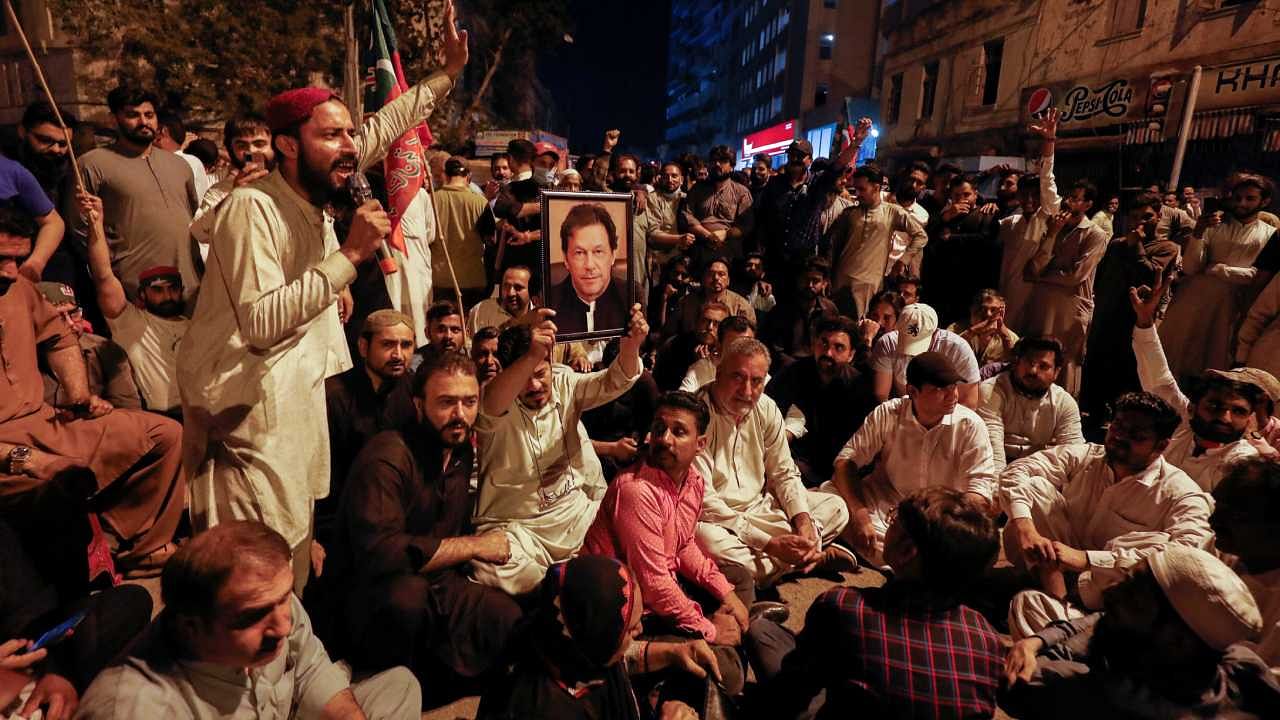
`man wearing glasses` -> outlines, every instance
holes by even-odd
[[[20,209],[35,220],[37,233],[31,255],[21,263],[20,272],[31,281],[51,280],[68,284],[74,282],[74,261],[68,249],[59,250],[65,230],[65,222],[55,209],[56,189],[62,182],[68,168],[69,136],[60,128],[49,103],[39,102],[28,107],[18,128],[21,141],[17,154],[17,161],[0,156],[0,202]]]

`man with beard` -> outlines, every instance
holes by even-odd
[[[899,261],[905,266],[912,266],[930,241],[924,229],[909,212],[900,206],[882,201],[882,173],[876,165],[864,165],[853,172],[852,186],[859,204],[846,210],[830,231],[833,274],[832,280],[837,305],[847,317],[861,318],[866,312],[869,299],[881,289],[885,279],[884,272],[892,245],[893,232],[906,232],[911,239]]]
[[[46,189],[45,182],[56,183],[66,171],[69,138],[56,123],[47,102],[40,107],[28,106],[18,130],[22,144],[19,148],[20,163],[0,156],[0,202],[21,210],[34,219],[37,225],[37,233],[31,255],[23,261],[20,269],[25,277],[35,283],[43,279],[71,284],[75,282],[74,261],[66,248],[59,254],[66,225],[54,205],[55,194]],[[52,261],[53,274],[45,278],[45,271]],[[34,173],[38,170],[43,174],[44,181]]]
[[[964,380],[944,354],[926,351],[912,358],[907,368],[907,396],[883,402],[874,409],[835,457],[833,480],[823,488],[844,498],[851,518],[847,535],[852,547],[878,567],[884,564],[885,540],[893,509],[904,496],[928,486],[943,486],[971,495],[990,505],[996,484],[990,443],[982,420],[970,409],[958,403],[958,386]],[[875,465],[873,473],[864,473]]]
[[[773,174],[771,158],[766,154],[758,154],[753,157],[751,168],[749,188],[752,194],[753,206],[757,204],[762,192],[767,186]]]
[[[80,195],[81,212],[88,221],[88,266],[97,291],[97,303],[111,331],[112,338],[127,354],[147,409],[181,419],[181,399],[177,382],[177,350],[191,323],[184,313],[181,275],[175,267],[159,267],[146,269],[138,278],[138,296],[134,304],[128,301],[123,286],[112,270],[109,247],[103,221],[102,201],[97,196]]]
[[[1167,361],[1155,323],[1158,306],[1164,290],[1164,276],[1160,276],[1154,288],[1134,288],[1129,292],[1136,320],[1131,341],[1142,389],[1159,397],[1173,407],[1181,420],[1164,453],[1167,461],[1184,471],[1206,492],[1212,492],[1228,466],[1238,460],[1254,455],[1258,452],[1245,436],[1253,416],[1253,407],[1266,397],[1266,391],[1250,374],[1235,370],[1208,370],[1196,382],[1189,398],[1179,387]]]
[[[718,321],[714,338],[708,338],[712,341],[706,345],[707,352],[704,357],[699,357],[689,368],[680,384],[680,391],[695,392],[703,386],[714,380],[717,366],[721,358],[720,350],[727,347],[740,337],[756,337],[755,326],[743,316],[728,316]],[[709,339],[704,336],[704,342]]]
[[[179,384],[182,389],[185,426],[184,461],[192,476],[191,516],[197,532],[231,518],[257,518],[282,533],[294,549],[296,590],[302,591],[309,572],[313,502],[327,495],[330,475],[323,379],[351,368],[349,353],[339,319],[338,296],[356,277],[356,266],[372,257],[390,230],[389,218],[375,200],[356,209],[345,243],[340,247],[323,209],[357,170],[383,154],[384,148],[427,115],[450,88],[467,61],[466,33],[455,30],[453,4],[445,9],[444,68],[384,108],[360,144],[348,110],[334,93],[313,87],[289,91],[273,98],[266,110],[279,165],[267,178],[234,190],[217,213],[206,277],[211,279],[196,308],[191,323],[203,331],[186,335],[179,350]]]
[[[682,222],[688,232],[695,236],[695,245],[689,250],[696,268],[705,269],[713,259],[724,256],[733,261],[743,256],[743,240],[751,233],[753,220],[751,192],[744,186],[731,180],[735,155],[728,146],[718,145],[709,152],[708,180],[696,184],[688,193],[681,214]]]
[[[410,389],[409,363],[414,351],[415,336],[411,318],[397,311],[385,309],[373,312],[364,320],[357,343],[360,362],[349,370],[325,380],[325,387],[331,475],[329,496],[316,502],[316,533],[318,543],[325,544],[336,535],[336,516],[342,488],[356,456],[370,439],[379,432],[399,428],[414,418]]]
[[[692,233],[682,232],[679,227],[681,206],[685,198],[683,172],[678,162],[666,162],[661,167],[655,183],[655,192],[648,195],[646,203],[647,229],[646,245],[651,265],[651,275],[660,268],[664,267],[675,257],[686,251],[693,245],[695,238]]]
[[[484,299],[472,308],[468,317],[468,326],[473,333],[490,326],[503,329],[522,316],[533,308],[530,292],[530,283],[532,274],[529,268],[521,265],[513,265],[504,270],[502,274],[497,296]]]
[[[1060,112],[1053,107],[1042,120],[1029,126],[1029,131],[1043,140],[1039,175],[1021,175],[1017,177],[1018,212],[1012,213],[999,221],[997,240],[1001,248],[1001,262],[998,288],[1007,300],[1008,313],[1005,322],[1015,332],[1024,333],[1026,306],[1034,286],[1025,276],[1025,268],[1036,254],[1048,220],[1059,213],[1061,199],[1058,194],[1054,171],[1054,151]]]
[[[1016,596],[1010,608],[1010,631],[1016,639],[1036,633],[1055,620],[1080,616],[1079,605],[1095,610],[1102,606],[1103,591],[1120,581],[1147,556],[1170,545],[1202,548],[1213,538],[1208,522],[1212,501],[1190,477],[1161,457],[1179,423],[1178,415],[1161,399],[1148,393],[1128,393],[1113,402],[1114,415],[1104,444],[1080,444],[1051,447],[1011,463],[999,477],[999,507],[1011,518],[1003,536],[1006,555],[1017,569],[1035,574],[1043,591],[1027,591]],[[1076,578],[1068,601],[1067,573]]]
[[[465,352],[465,342],[466,336],[461,313],[453,302],[448,300],[441,300],[432,304],[426,315],[428,344],[418,351],[418,356],[425,356],[429,353],[447,351]]]
[[[636,574],[645,606],[647,633],[663,635],[672,633],[701,638],[712,644],[727,692],[736,696],[745,681],[741,660],[735,648],[748,627],[748,604],[754,596],[753,582],[744,568],[735,568],[731,580],[697,544],[696,533],[706,480],[693,466],[695,459],[706,447],[710,414],[705,404],[693,394],[676,390],[660,396],[649,434],[649,444],[640,462],[617,477],[609,487],[584,542],[582,554],[607,556],[626,563]]]
[[[551,362],[556,330],[551,309],[538,309],[532,323],[509,326],[499,339],[499,358],[503,369],[486,387],[476,428],[479,437],[480,467],[475,523],[478,531],[504,530],[511,549],[508,560],[476,560],[472,563],[477,581],[517,595],[532,591],[542,580],[549,566],[577,554],[606,489],[601,465],[581,422],[581,413],[617,399],[634,385],[644,369],[638,352],[649,331],[638,304],[632,308],[628,334],[622,338],[618,356],[605,370],[583,374]]]
[[[94,149],[79,158],[85,191],[102,198],[113,272],[122,282],[129,300],[137,298],[137,279],[142,271],[155,266],[175,266],[181,271],[185,300],[194,298],[201,283],[195,265],[196,250],[190,241],[189,226],[199,202],[191,167],[177,155],[154,145],[158,127],[155,95],[141,89],[122,85],[109,92],[107,102],[119,130],[118,140],[110,146]],[[65,180],[64,213],[72,218],[70,235],[83,250],[88,245],[88,227],[81,215],[73,177]]]
[[[492,326],[486,326],[479,329],[472,338],[470,355],[477,368],[476,377],[482,389],[503,369],[498,358],[498,339],[500,335],[499,328]]]
[[[76,303],[74,292],[69,286],[52,282],[41,282],[36,286],[64,320],[70,330],[76,337],[83,356],[91,393],[102,398],[114,407],[124,409],[142,409],[143,404],[129,358],[124,349],[111,339],[95,334],[83,318],[83,311]],[[44,386],[44,400],[49,406],[60,407],[66,403],[65,390],[50,368],[41,367]]]
[[[1249,308],[1245,293],[1259,271],[1252,266],[1276,230],[1258,216],[1271,203],[1274,184],[1267,177],[1251,174],[1237,174],[1228,180],[1229,195],[1223,210],[1202,214],[1182,252],[1182,270],[1186,278],[1178,285],[1159,330],[1160,339],[1170,349],[1169,364],[1175,377],[1194,375],[1209,369],[1223,369],[1231,366],[1233,333]]]
[[[1013,363],[997,376],[982,383],[983,405],[977,410],[987,427],[993,452],[996,473],[1002,472],[1009,463],[1048,447],[1084,443],[1079,410],[1075,399],[1056,383],[1062,369],[1064,354],[1060,341],[1050,336],[1032,336],[1020,339],[1013,349]]]
[[[859,332],[857,325],[846,317],[821,318],[814,324],[811,354],[782,369],[766,386],[766,392],[789,418],[793,408],[800,411],[804,420],[802,433],[794,433],[790,444],[793,457],[806,487],[816,487],[831,478],[836,455],[876,405],[869,375],[861,374],[854,366],[854,344]]]
[[[967,319],[969,302],[980,289],[997,286],[1000,266],[1000,249],[997,238],[998,226],[994,215],[979,210],[980,201],[974,178],[958,174],[948,185],[949,202],[939,213],[931,213],[928,241],[924,248],[921,269],[924,289],[923,299],[936,309],[943,326]]]
[[[632,194],[633,224],[632,242],[630,250],[633,274],[634,297],[646,298],[650,284],[650,269],[648,261],[648,243],[650,217],[647,211],[650,194],[649,189],[639,183],[639,158],[631,154],[621,154],[616,157],[611,173],[610,190],[614,192]]]
[[[757,587],[770,587],[787,572],[808,572],[820,564],[832,569],[857,565],[851,553],[831,544],[849,522],[846,507],[835,494],[806,489],[788,446],[784,415],[773,400],[763,394],[770,363],[767,347],[753,338],[741,338],[723,350],[715,381],[703,387],[698,394],[712,412],[707,448],[693,464],[707,482],[697,534],[698,544],[720,565],[747,568]]]
[[[78,716],[94,720],[120,720],[143,717],[180,717],[202,720],[228,717],[285,718],[383,718],[389,720],[417,720],[421,714],[421,692],[417,681],[406,668],[396,668],[353,684],[348,673],[330,659],[300,601],[293,595],[289,544],[277,533],[259,522],[233,521],[202,533],[184,545],[165,568],[161,590],[164,609],[122,658],[99,675],[82,698]]]
[[[1203,550],[1173,546],[1142,561],[1129,578],[1106,593],[1103,613],[1056,626],[1014,645],[1006,662],[1007,692],[1001,695],[1000,706],[1011,714],[1029,720],[1068,718],[1270,718],[1280,716],[1280,685],[1261,658],[1244,643],[1257,637],[1262,625],[1259,609],[1245,584],[1224,564]]]
[[[730,273],[730,260],[725,257],[715,257],[703,264],[702,285],[697,291],[688,293],[680,303],[679,312],[668,319],[667,333],[691,332],[696,329],[700,321],[702,308],[709,303],[719,303],[728,308],[730,314],[744,316],[754,324],[756,320],[754,308],[743,296],[729,289]]]
[[[803,267],[796,281],[796,302],[786,303],[774,309],[768,317],[766,336],[773,352],[784,367],[793,360],[809,356],[813,345],[812,330],[815,322],[840,315],[837,307],[827,296],[828,281],[830,266],[826,259],[816,257],[809,260]]]
[[[336,547],[345,600],[345,634],[356,669],[379,670],[402,664],[413,668],[420,677],[437,677],[439,664],[466,678],[483,674],[498,662],[521,612],[514,600],[501,590],[472,582],[465,571],[472,560],[503,564],[511,555],[507,535],[499,528],[476,534],[470,526],[472,503],[468,490],[475,460],[471,436],[481,398],[475,365],[463,354],[446,350],[427,360],[414,375],[412,394],[417,421],[375,435],[358,456],[341,500],[341,538]]]
[[[893,201],[909,213],[919,224],[922,228],[928,228],[930,214],[918,200],[927,184],[929,176],[928,164],[916,160],[906,172],[902,173],[894,186]],[[898,231],[893,233],[893,239],[884,273],[886,278],[897,278],[906,275],[919,276],[921,256],[917,254],[913,264],[901,263],[902,257],[911,241],[909,233]]]
[[[701,359],[717,356],[719,325],[732,315],[727,305],[719,302],[710,302],[703,305],[695,330],[691,332],[682,332],[668,339],[659,351],[654,372],[659,388],[663,390],[674,390],[678,388],[692,366]]]
[[[5,333],[0,353],[0,477],[0,505],[12,522],[32,523],[29,531],[44,534],[52,547],[69,541],[83,569],[85,546],[76,533],[49,533],[49,528],[68,527],[67,512],[83,521],[86,511],[96,515],[107,535],[120,570],[154,571],[172,552],[171,542],[183,508],[185,489],[178,448],[182,429],[175,421],[149,413],[117,409],[90,392],[83,357],[75,334],[31,282],[18,273],[18,262],[31,252],[33,230],[29,220],[10,208],[0,208],[0,321]],[[39,366],[41,359],[59,381],[65,404],[58,408],[45,404]],[[82,569],[78,582],[86,580]]]

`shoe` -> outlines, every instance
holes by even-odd
[[[765,601],[754,602],[749,611],[749,620],[753,622],[757,619],[762,618],[780,624],[786,622],[790,616],[789,608],[781,602]]]
[[[861,569],[856,556],[853,551],[839,544],[830,544],[823,551],[823,556],[818,565],[820,569],[827,571],[856,573]]]

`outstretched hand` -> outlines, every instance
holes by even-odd
[[[453,0],[446,0],[444,19],[444,29],[443,50],[445,60],[443,70],[450,78],[456,80],[467,63],[469,58],[468,40],[470,34],[465,30],[458,30],[456,23],[456,8]]]
[[[1037,122],[1029,123],[1028,128],[1029,132],[1040,137],[1046,141],[1052,141],[1056,140],[1056,135],[1061,115],[1060,109],[1053,107],[1047,110],[1042,118]]]
[[[1171,279],[1174,263],[1170,263],[1162,273],[1157,277],[1154,287],[1144,285],[1140,287],[1131,287],[1129,292],[1130,302],[1135,312],[1136,317],[1135,326],[1144,329],[1153,327],[1166,286]]]

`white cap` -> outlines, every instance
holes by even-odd
[[[896,326],[898,333],[898,353],[907,356],[916,356],[930,349],[933,336],[938,328],[938,318],[934,309],[924,303],[916,303],[905,306],[900,314]]]
[[[1262,619],[1254,598],[1240,577],[1218,559],[1204,550],[1178,545],[1170,545],[1165,549],[1149,556],[1148,563],[1157,582],[1180,617],[1208,646],[1221,651],[1236,643],[1256,638],[1262,630]]]

